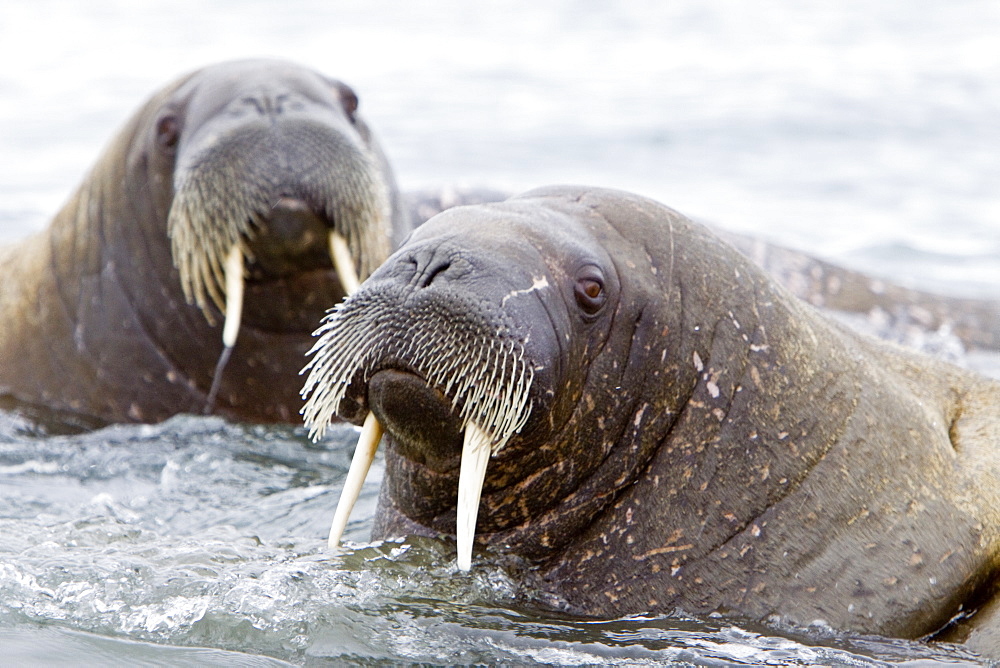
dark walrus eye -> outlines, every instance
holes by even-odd
[[[175,149],[180,137],[180,123],[177,117],[172,114],[167,114],[160,118],[156,125],[156,137],[157,145],[165,151],[171,152]]]
[[[345,112],[349,120],[354,123],[356,119],[356,114],[359,103],[358,97],[352,88],[340,82],[335,82],[335,87],[338,93]]]
[[[606,300],[603,275],[599,268],[592,266],[588,266],[583,268],[578,272],[574,289],[575,296],[578,306],[588,315],[595,315],[602,307]]]

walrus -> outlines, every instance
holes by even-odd
[[[347,84],[291,63],[273,60],[242,60],[210,66],[180,78],[151,97],[124,126],[47,229],[0,252],[0,390],[20,406],[37,407],[94,422],[157,422],[177,413],[210,411],[234,419],[259,422],[299,422],[299,371],[317,322],[328,309],[380,264],[409,231],[409,218],[401,208],[394,176],[374,135],[358,111],[358,96]]]
[[[429,220],[322,323],[306,372],[303,415],[316,438],[336,416],[364,426],[349,481],[360,480],[382,433],[386,433],[385,471],[372,535],[375,539],[408,534],[456,537],[460,569],[471,568],[473,544],[506,556],[536,600],[569,613],[604,617],[675,610],[805,626],[821,620],[836,629],[896,637],[965,640],[976,650],[997,654],[1000,541],[1000,384],[958,367],[858,334],[793,296],[754,263],[699,224],[650,199],[614,190],[561,186],[535,190],[501,203],[450,209]],[[335,546],[355,492],[346,486],[330,538]]]

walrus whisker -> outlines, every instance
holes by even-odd
[[[366,417],[335,512],[328,539],[328,549],[332,550],[338,547],[354,506],[358,498],[383,434],[383,429],[373,412],[369,412]],[[332,231],[329,236],[329,245],[331,254],[338,277],[345,292],[348,296],[354,293],[361,284],[351,256],[346,239],[336,231]]]
[[[222,337],[224,346],[217,363],[213,376],[213,380],[204,411],[206,415],[212,412],[221,382],[223,371],[229,360],[237,338],[241,321],[244,298],[244,255],[239,244],[234,244],[226,256],[225,261],[226,308]]]
[[[331,526],[328,541],[328,549],[332,550],[337,548],[348,522],[350,514],[358,498],[383,434],[383,428],[373,413],[369,412],[365,420],[338,503]]]
[[[359,276],[354,266],[354,262],[349,249],[347,241],[341,234],[335,231],[331,231],[329,237],[329,245],[331,255],[337,275],[347,295],[353,294],[360,285]]]
[[[484,480],[491,452],[492,439],[473,421],[469,421],[465,430],[459,477],[456,526],[457,562],[459,570],[466,571],[471,569],[472,552],[479,505]]]

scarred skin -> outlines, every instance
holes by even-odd
[[[702,227],[656,202],[617,191],[559,187],[531,192],[499,204],[451,209],[430,220],[363,285],[355,300],[386,300],[389,311],[433,304],[494,322],[497,335],[521,342],[535,371],[531,392],[532,412],[525,426],[489,461],[476,530],[477,544],[523,559],[525,587],[566,612],[602,616],[680,610],[807,625],[819,619],[839,629],[914,639],[941,631],[956,614],[982,611],[938,636],[995,654],[997,569],[1000,564],[1000,384],[959,368],[858,335],[793,297],[750,261]],[[389,434],[385,473],[373,538],[406,534],[453,535],[461,435],[449,395],[429,386],[397,355],[374,364],[352,382],[339,413],[357,423],[371,409]],[[596,276],[602,287],[597,299],[584,295]]]
[[[202,412],[222,347],[219,309],[210,303],[204,312],[184,297],[169,236],[168,219],[177,184],[200,168],[194,188],[202,205],[223,206],[260,191],[259,218],[247,246],[254,259],[247,262],[246,304],[238,340],[224,374],[214,412],[235,419],[262,422],[299,422],[299,372],[321,314],[344,296],[327,251],[327,232],[335,227],[350,238],[353,224],[348,215],[333,221],[330,201],[345,202],[338,211],[383,205],[387,214],[375,234],[385,241],[377,257],[356,257],[358,263],[376,267],[410,229],[398,205],[394,178],[373,135],[356,111],[357,98],[348,86],[304,68],[280,61],[239,61],[208,67],[183,77],[154,95],[118,133],[82,184],[46,230],[0,252],[0,396],[20,407],[36,406],[90,423],[160,421],[178,412]],[[350,182],[359,175],[373,185],[362,191]]]

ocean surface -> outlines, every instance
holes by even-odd
[[[955,296],[998,297],[1000,285],[1000,2],[970,0],[801,3],[792,0],[573,1],[255,2],[11,0],[0,7],[0,241],[12,242],[46,225],[126,118],[154,91],[183,72],[220,60],[262,56],[289,58],[353,85],[406,190],[447,186],[500,188],[514,192],[552,183],[584,183],[636,191],[719,227],[749,234],[907,285]],[[469,576],[455,571],[452,545],[431,541],[367,543],[380,472],[375,470],[347,533],[350,549],[331,559],[322,548],[356,435],[344,426],[314,445],[298,427],[268,428],[184,415],[155,426],[115,426],[85,434],[44,434],[15,415],[0,413],[0,661],[15,664],[321,665],[325,663],[516,664],[872,665],[975,661],[956,648],[839,634],[820,626],[808,629],[763,628],[676,615],[585,621],[542,615],[519,604],[513,584],[486,554]]]

